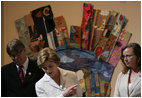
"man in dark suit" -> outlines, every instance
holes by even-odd
[[[9,56],[10,56],[13,61],[12,63],[6,65],[1,68],[1,96],[4,97],[35,97],[37,96],[35,90],[35,84],[44,74],[44,72],[40,69],[38,67],[36,61],[30,59],[26,56],[26,52],[25,47],[21,41],[17,39],[12,39],[7,45],[7,52]],[[20,71],[21,66],[23,66],[22,69],[21,73]],[[23,80],[21,78],[22,76]]]

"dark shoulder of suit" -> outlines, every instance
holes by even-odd
[[[27,75],[31,75],[29,74],[33,73],[37,79],[37,81],[36,82],[43,77],[44,73],[42,69],[40,69],[37,65],[37,61],[35,60],[29,60],[29,64],[27,72]]]
[[[25,76],[23,85],[22,82],[21,84],[19,77],[18,78],[18,73],[15,63],[13,63],[13,62],[2,67],[1,70],[1,96],[4,97],[8,96],[9,97],[36,97],[35,87],[35,83],[44,75],[44,72],[40,69],[39,69],[35,60],[30,60],[29,58],[29,62],[26,75]]]

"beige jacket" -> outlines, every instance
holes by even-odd
[[[131,88],[130,86],[130,90],[128,90],[128,82],[130,70],[125,74],[124,74],[121,72],[118,76],[115,87],[114,96],[115,97],[141,97],[141,72],[138,72],[138,73],[135,79],[132,83]]]
[[[73,72],[69,71],[59,68],[61,74],[60,76],[61,84],[60,86],[49,76],[45,73],[45,75],[37,82],[35,87],[36,89],[36,93],[38,97],[58,97],[56,96],[60,97],[63,97],[63,93],[65,90],[67,88],[73,85],[78,84],[79,84],[77,78],[76,74]],[[82,95],[82,94],[80,86],[78,86],[77,89],[77,94],[74,96],[81,97]]]

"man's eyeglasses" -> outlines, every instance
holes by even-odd
[[[126,57],[128,59],[132,57],[134,55],[126,55],[124,56],[123,54],[122,59],[124,59]]]

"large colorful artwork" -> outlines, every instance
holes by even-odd
[[[60,16],[54,17],[52,10],[50,5],[44,6],[31,11],[30,13],[15,21],[16,28],[20,39],[24,44],[26,46],[27,54],[31,59],[36,59],[38,52],[42,49],[46,47],[50,47],[56,51],[61,60],[59,67],[68,70],[76,72],[81,71],[83,75],[79,81],[83,92],[83,96],[92,97],[103,97],[110,96],[111,86],[110,84],[112,75],[115,67],[120,60],[120,56],[121,50],[129,41],[132,35],[133,34],[124,29],[127,23],[128,23],[128,19],[123,15],[118,12],[114,11],[109,11],[105,10],[97,9],[93,5],[88,3],[83,3],[82,21],[80,26],[72,25],[70,27],[70,32],[68,35],[67,23],[64,17]]]

